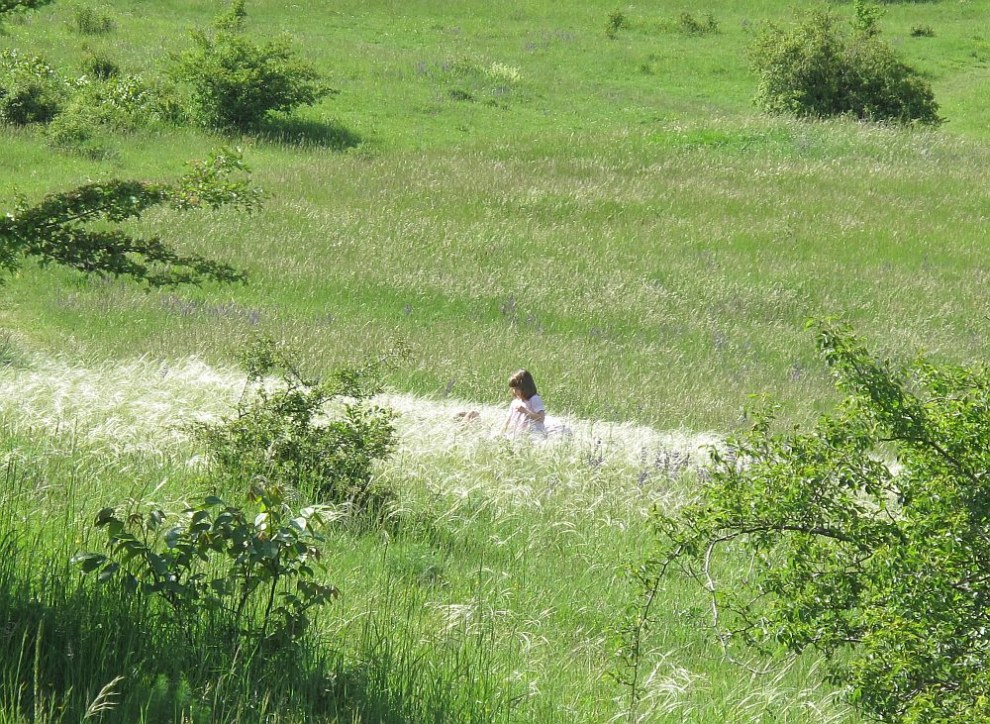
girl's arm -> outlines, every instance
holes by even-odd
[[[545,420],[545,409],[543,405],[542,400],[538,395],[534,395],[522,409],[525,415],[530,420],[542,424]]]

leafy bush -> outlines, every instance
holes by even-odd
[[[224,30],[211,37],[199,32],[193,34],[194,48],[176,58],[173,68],[175,78],[190,85],[194,114],[203,125],[223,131],[247,131],[257,129],[272,112],[290,112],[302,105],[311,105],[332,92],[321,82],[319,73],[311,66],[297,58],[288,40],[283,38],[258,45],[238,33]]]
[[[0,123],[19,125],[50,122],[60,111],[68,94],[68,85],[51,66],[38,56],[21,56],[14,50],[5,50],[0,53]]]
[[[145,596],[157,596],[168,604],[180,629],[211,619],[205,614],[216,613],[231,630],[260,646],[266,640],[292,642],[306,631],[309,611],[330,601],[338,593],[333,587],[315,581],[317,571],[323,572],[319,545],[322,539],[315,529],[323,522],[324,509],[310,506],[297,511],[291,508],[281,487],[256,480],[250,489],[246,506],[233,505],[214,495],[174,516],[156,507],[146,514],[135,512],[120,514],[113,508],[105,508],[98,513],[94,525],[106,531],[108,554],[88,552],[76,555],[72,561],[86,573],[97,572],[100,583],[120,578],[127,589]]]
[[[154,123],[179,123],[183,117],[180,103],[171,89],[145,81],[141,75],[118,75],[102,80],[89,81],[86,77],[77,81],[71,100],[67,103],[62,115],[74,114],[85,117],[93,126],[101,126],[116,132],[125,132]],[[56,118],[53,124],[57,124],[60,119]]]
[[[24,10],[35,9],[50,4],[54,0],[0,0],[0,22],[5,16],[17,11]]]
[[[45,134],[50,145],[57,149],[78,154],[96,160],[112,157],[112,149],[99,123],[85,113],[71,111],[61,113],[47,126]]]
[[[617,35],[618,31],[629,26],[629,22],[624,13],[617,9],[609,14],[605,32],[608,39],[614,39]]]
[[[749,433],[734,441],[693,503],[675,512],[654,511],[658,547],[643,578],[653,598],[662,580],[680,570],[703,585],[712,611],[712,624],[727,652],[740,645],[765,651],[818,649],[831,661],[831,675],[869,716],[884,721],[936,722],[990,720],[990,632],[986,625],[986,604],[990,595],[990,369],[935,366],[923,360],[905,367],[874,359],[848,331],[821,324],[817,331],[818,345],[846,398],[832,416],[823,417],[811,431],[774,432],[771,417],[762,414]]]
[[[853,27],[859,32],[867,36],[873,36],[879,34],[880,30],[879,25],[879,20],[884,16],[884,10],[869,0],[854,0],[853,8],[854,12],[853,21]]]
[[[857,32],[842,32],[835,17],[827,12],[814,12],[789,32],[771,24],[765,27],[752,48],[752,61],[761,78],[755,103],[768,112],[792,114],[801,117],[824,117],[848,114],[864,120],[909,123],[937,124],[942,121],[930,85],[915,71],[898,59],[894,51],[873,33]]]
[[[246,0],[232,0],[228,9],[225,13],[222,13],[215,18],[213,25],[217,30],[236,31],[241,31],[245,24],[247,15],[246,10]]]
[[[235,416],[216,423],[201,423],[193,429],[206,444],[212,459],[223,476],[235,480],[266,479],[276,484],[312,490],[325,501],[351,504],[361,508],[369,506],[385,495],[372,487],[373,464],[388,455],[396,444],[392,412],[369,403],[368,398],[379,390],[370,374],[346,371],[325,382],[306,381],[299,373],[289,350],[269,339],[258,339],[245,356],[248,378],[245,392],[238,404]],[[279,375],[279,383],[273,388],[268,378],[273,374]],[[326,408],[336,406],[330,417]]]

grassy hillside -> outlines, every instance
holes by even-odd
[[[767,392],[783,400],[787,415],[802,420],[827,392],[802,326],[808,315],[843,316],[892,355],[913,354],[918,347],[959,360],[985,356],[982,255],[986,240],[987,107],[976,89],[988,77],[987,42],[978,29],[985,2],[886,4],[882,26],[887,39],[930,78],[948,123],[939,131],[906,131],[849,123],[793,123],[754,115],[750,103],[756,80],[745,59],[754,28],[767,19],[790,21],[792,10],[762,3],[709,5],[720,32],[701,36],[684,34],[677,3],[621,8],[628,24],[609,40],[605,31],[611,8],[593,3],[515,5],[425,2],[398,7],[357,4],[290,12],[278,3],[249,3],[248,30],[259,35],[288,31],[341,93],[276,128],[303,145],[166,128],[105,140],[105,158],[93,160],[52,151],[37,133],[6,131],[0,192],[36,198],[45,192],[108,176],[175,177],[185,163],[221,143],[240,143],[271,200],[258,218],[161,216],[145,228],[249,269],[249,286],[146,294],[127,286],[87,281],[68,274],[28,271],[3,288],[6,324],[43,349],[70,347],[87,356],[202,354],[223,361],[255,323],[300,341],[322,368],[375,353],[399,340],[411,345],[415,358],[391,380],[401,390],[495,401],[511,368],[530,366],[556,410],[677,427],[731,429],[748,394]],[[208,25],[221,3],[118,3],[102,6],[117,28],[104,36],[74,32],[75,5],[57,4],[9,25],[0,44],[37,51],[71,72],[88,52],[107,52],[127,71],[159,77],[171,54],[189,46],[189,29]],[[934,37],[912,37],[917,25],[930,26]]]
[[[791,22],[796,8],[764,1],[619,5],[587,1],[492,3],[454,1],[289,3],[249,0],[246,32],[259,37],[287,33],[340,93],[254,134],[231,138],[190,127],[154,126],[100,138],[87,154],[55,149],[40,128],[0,128],[0,209],[98,178],[172,179],[219,145],[239,145],[269,198],[259,214],[156,212],[135,228],[248,270],[248,285],[156,290],[29,265],[0,286],[0,398],[5,476],[0,492],[0,616],[0,721],[74,721],[103,701],[105,721],[427,721],[598,722],[857,721],[810,654],[759,677],[730,662],[700,628],[708,610],[693,581],[679,581],[660,596],[664,619],[643,641],[640,701],[614,678],[623,625],[642,598],[627,572],[650,546],[649,508],[676,506],[693,495],[705,443],[736,428],[752,394],[771,395],[786,421],[802,422],[830,404],[832,390],[803,325],[809,316],[845,317],[873,349],[900,358],[923,350],[954,362],[986,358],[989,131],[985,87],[990,76],[989,0],[884,3],[883,36],[929,79],[948,123],[935,130],[893,128],[850,121],[806,122],[760,116],[751,105],[757,82],[745,51],[763,21]],[[92,516],[106,504],[177,510],[203,491],[202,452],[182,425],[230,411],[244,380],[230,365],[258,331],[298,346],[307,370],[323,372],[404,346],[411,354],[386,379],[399,417],[400,449],[378,472],[397,497],[387,526],[346,518],[327,533],[330,579],[343,593],[316,619],[317,642],[299,660],[274,662],[260,679],[200,675],[200,666],[224,641],[182,641],[134,602],[100,593],[67,565],[70,555],[99,543]],[[106,54],[126,72],[164,80],[169,59],[228,5],[219,1],[118,0],[97,4],[62,2],[5,22],[0,47],[41,54],[70,78],[80,75],[87,55]],[[574,434],[553,446],[517,445],[496,437],[508,374],[522,365],[533,371],[551,415],[562,415]],[[113,28],[99,35],[78,32],[83,10],[107,17]],[[481,424],[464,429],[451,421],[465,403],[482,412]],[[686,33],[683,14],[717,23],[718,33]],[[832,2],[833,11],[851,17],[852,3]],[[605,32],[616,12],[625,20],[614,34]]]

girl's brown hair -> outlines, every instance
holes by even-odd
[[[508,382],[508,387],[520,390],[524,398],[528,400],[535,395],[538,394],[536,384],[530,372],[524,369],[521,369],[511,375]]]

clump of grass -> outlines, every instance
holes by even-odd
[[[95,6],[87,4],[77,4],[72,9],[72,17],[71,26],[77,32],[84,35],[103,35],[115,31],[116,24],[106,5]]]
[[[678,19],[678,25],[680,32],[689,35],[698,36],[702,35],[717,34],[719,31],[719,22],[711,13],[707,13],[703,18],[699,18],[687,11],[681,13]]]
[[[101,52],[92,52],[83,59],[82,68],[85,73],[99,79],[104,80],[117,77],[121,75],[121,69],[117,61],[107,52],[99,51]]]

